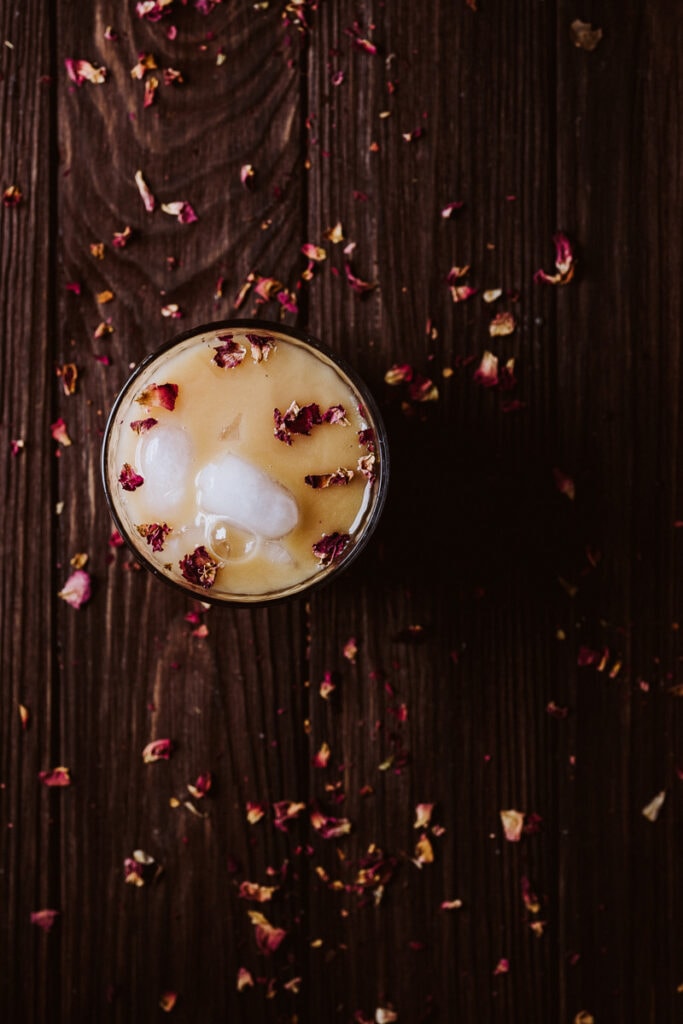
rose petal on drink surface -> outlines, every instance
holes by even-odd
[[[372,428],[362,428],[358,433],[358,440],[359,446],[367,448],[369,452],[375,452],[376,448],[376,442],[375,433]]]
[[[130,426],[133,431],[139,434],[145,433],[153,427],[159,422],[154,418],[149,416],[148,418],[140,420],[131,421]]]
[[[299,518],[298,506],[291,492],[271,478],[267,473],[249,461],[229,453],[203,467],[196,477],[198,503],[203,511],[219,516],[235,526],[264,538],[272,540],[285,536],[296,526]]]
[[[204,546],[198,546],[192,553],[185,556],[179,563],[180,570],[184,578],[189,582],[208,590],[214,585],[219,564],[212,559]]]
[[[320,567],[326,567],[339,559],[350,542],[350,535],[343,533],[335,532],[329,535],[324,534],[320,539],[312,545],[312,549],[315,556],[319,561]]]
[[[179,385],[172,383],[165,383],[160,385],[153,384],[146,388],[136,399],[139,404],[151,407],[157,406],[172,412],[175,406],[179,391]]]
[[[88,61],[84,60],[66,59],[64,62],[68,77],[79,87],[86,81],[92,84],[103,84],[106,80],[108,73],[105,66],[97,67]]]
[[[318,404],[314,403],[301,407],[294,400],[283,415],[278,408],[274,409],[274,436],[288,445],[292,444],[291,434],[309,435],[313,426],[318,425],[323,421]]]
[[[322,422],[332,424],[336,424],[344,426],[349,426],[349,421],[345,409],[340,403],[329,407],[322,415]]]
[[[40,781],[49,788],[60,788],[69,787],[72,783],[70,776],[70,771],[68,767],[63,766],[59,766],[47,771],[41,771],[38,776]]]
[[[91,598],[91,579],[88,573],[81,569],[77,569],[66,581],[61,591],[59,591],[58,596],[72,607],[78,609]]]
[[[267,361],[276,348],[275,339],[271,336],[262,336],[250,333],[245,336],[250,345],[252,360],[256,363]]]
[[[152,523],[150,524],[141,524],[136,526],[137,531],[147,542],[151,546],[153,551],[157,552],[162,551],[166,536],[171,532],[171,528],[166,524]]]
[[[60,916],[60,911],[52,909],[45,909],[38,911],[30,912],[30,923],[37,926],[46,933],[51,930],[58,916]]]
[[[144,179],[142,171],[138,170],[135,174],[134,179],[146,210],[149,213],[153,212],[156,206],[156,199],[151,190]]]
[[[353,478],[354,474],[353,470],[340,467],[333,472],[328,474],[310,475],[305,476],[304,480],[306,484],[314,489],[325,489],[335,485],[347,485]]]
[[[241,364],[246,355],[246,348],[233,340],[233,335],[228,334],[226,335],[218,335],[216,340],[220,342],[219,346],[214,346],[214,352],[213,361],[219,367],[228,369],[237,367]]]
[[[171,739],[165,738],[152,741],[146,745],[142,752],[143,763],[152,763],[162,759],[169,760],[173,749],[173,744]]]
[[[118,479],[123,489],[127,491],[134,491],[144,483],[144,478],[136,472],[134,468],[128,463],[124,463]]]
[[[287,933],[284,929],[274,926],[268,921],[264,915],[256,911],[248,911],[249,918],[255,929],[255,935],[257,946],[262,953],[267,954],[276,951],[286,937]]]

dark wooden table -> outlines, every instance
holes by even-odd
[[[137,16],[134,3],[34,1],[2,6],[0,276],[2,284],[2,700],[0,711],[0,1018],[10,1024],[155,1021],[193,1022],[521,1022],[666,1024],[683,1018],[680,857],[683,786],[680,647],[682,521],[680,431],[683,20],[677,0],[591,1],[467,0],[171,3],[161,20]],[[238,312],[308,326],[357,367],[379,401],[390,433],[394,475],[384,520],[361,560],[328,589],[268,610],[203,609],[138,568],[127,549],[114,546],[97,461],[106,414],[131,365],[179,329],[232,315],[248,274],[279,279],[299,311],[249,293]],[[58,597],[79,556],[93,595],[78,609]],[[138,849],[153,858],[138,886],[125,883],[124,863]],[[315,812],[350,821],[348,836],[323,839]],[[142,748],[159,737],[173,740],[171,759],[143,764]],[[307,281],[303,243],[321,245],[328,255]],[[183,225],[159,205],[189,201],[199,220]],[[158,201],[148,214],[134,181],[139,170]],[[553,235],[564,234],[573,252],[556,271]],[[274,817],[280,801],[303,805],[284,826]],[[205,797],[187,790],[208,772],[213,784]],[[326,769],[312,763],[324,742],[332,751]],[[72,444],[52,439],[61,418]],[[254,912],[287,935],[254,926]]]

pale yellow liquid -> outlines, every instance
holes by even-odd
[[[112,438],[109,470],[116,509],[138,551],[154,566],[200,596],[253,599],[291,590],[326,572],[313,552],[313,544],[336,531],[356,539],[364,531],[377,486],[356,470],[358,459],[369,451],[359,443],[358,432],[372,425],[359,409],[359,396],[335,367],[314,351],[274,334],[276,347],[265,362],[254,363],[248,342],[241,331],[232,331],[233,340],[248,349],[243,362],[234,368],[222,368],[213,361],[214,348],[219,342],[214,332],[199,336],[154,364],[134,382],[129,401],[120,407]],[[198,505],[194,481],[201,468],[228,453],[248,461],[291,492],[298,504],[298,523],[291,532],[271,543],[205,513]],[[194,448],[193,466],[182,501],[166,513],[146,496],[144,485],[129,493],[116,481],[125,462],[140,472],[141,447],[146,437],[132,430],[129,423],[152,416],[159,422],[149,433],[165,425],[179,427],[191,437]],[[291,447],[274,436],[274,408],[284,414],[294,400],[300,406],[317,403],[322,414],[329,406],[343,405],[349,425],[326,423],[313,426],[309,436],[293,434]],[[178,562],[201,545],[221,564],[210,591],[195,586],[183,578]],[[177,383],[179,393],[173,411],[142,405],[135,400],[151,384]],[[331,473],[341,467],[355,471],[350,483],[315,490],[304,482],[305,476]],[[164,522],[171,528],[161,552],[154,552],[135,528],[140,524]]]

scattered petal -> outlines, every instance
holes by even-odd
[[[131,857],[124,858],[124,881],[137,887],[141,887],[154,878],[161,870],[152,856],[140,849],[135,849]]]
[[[241,166],[240,175],[240,180],[243,186],[248,187],[251,185],[256,173],[254,167],[250,164],[245,164]]]
[[[177,1003],[178,995],[175,991],[168,991],[161,994],[159,1002],[160,1008],[165,1012],[171,1012]]]
[[[180,224],[189,224],[197,221],[198,217],[192,206],[187,201],[176,201],[171,203],[162,203],[161,208],[163,212],[176,217]]]
[[[416,817],[413,827],[423,829],[428,827],[430,823],[433,810],[435,805],[432,803],[423,803],[416,805],[415,809]]]
[[[306,257],[306,258],[315,262],[321,262],[327,259],[327,254],[324,249],[311,243],[304,243],[301,247],[301,251]]]
[[[576,19],[570,24],[570,36],[575,46],[590,52],[596,49],[603,36],[602,28],[595,28],[589,23]]]
[[[311,814],[310,818],[312,827],[321,834],[322,838],[327,839],[339,838],[350,833],[351,829],[351,822],[345,818],[336,818],[327,816],[315,809]]]
[[[252,974],[244,967],[240,967],[237,974],[237,978],[236,987],[238,992],[241,992],[250,987],[254,988],[254,980]]]
[[[287,822],[294,820],[306,809],[306,804],[299,802],[295,802],[285,800],[273,803],[273,810],[275,815],[274,826],[284,832],[288,832]]]
[[[270,901],[279,888],[276,886],[264,886],[245,880],[240,884],[237,895],[241,898],[249,901],[262,903]]]
[[[375,1024],[394,1024],[394,1022],[398,1021],[398,1015],[394,1010],[388,1007],[378,1007],[375,1012]]]
[[[160,760],[169,760],[173,751],[173,743],[171,739],[165,738],[152,741],[146,745],[142,752],[143,763],[153,763]]]
[[[489,333],[490,337],[507,336],[514,332],[516,324],[514,317],[510,312],[502,312],[497,314],[489,324]]]
[[[366,282],[355,275],[349,262],[345,263],[345,264],[345,272],[347,280],[352,289],[358,294],[361,295],[365,294],[377,288],[377,282]]]
[[[422,834],[416,844],[414,862],[420,868],[425,864],[433,863],[434,859],[434,855],[432,843],[426,834]]]
[[[450,219],[454,213],[464,207],[464,201],[453,201],[441,209],[441,217],[445,219]]]
[[[22,200],[23,196],[17,185],[9,185],[3,192],[2,198],[3,206],[9,208],[18,206]]]
[[[26,731],[28,728],[30,720],[30,711],[24,704],[18,703],[18,709],[22,730]]]
[[[573,479],[556,467],[552,471],[556,488],[558,492],[564,495],[571,500],[575,500],[575,485]]]
[[[60,911],[49,909],[45,909],[30,913],[30,922],[40,928],[47,933],[51,930],[57,917],[60,916]]]
[[[38,776],[40,781],[48,787],[61,788],[70,786],[72,783],[70,776],[70,771],[68,767],[60,766],[47,771],[41,771]]]
[[[327,767],[331,756],[331,750],[329,746],[326,742],[324,742],[314,756],[312,762],[314,767],[323,768]]]
[[[553,275],[548,274],[540,268],[534,275],[534,281],[557,285],[564,285],[570,282],[574,275],[575,266],[572,248],[567,236],[558,231],[553,237],[553,242],[555,246],[555,265],[557,273]]]
[[[342,223],[339,220],[334,226],[327,229],[324,234],[324,238],[334,244],[338,244],[345,240]]]
[[[248,911],[249,918],[255,929],[256,942],[260,951],[265,954],[269,954],[277,950],[285,938],[287,934],[285,930],[274,926],[268,921],[264,915],[256,911]]]
[[[500,810],[500,816],[506,840],[510,842],[517,842],[521,839],[522,831],[524,824],[524,813],[513,809],[509,810]]]
[[[462,900],[455,898],[457,899],[442,901],[440,905],[440,909],[445,910],[461,909],[463,905]]]
[[[495,289],[491,289],[485,290],[482,294],[482,299],[487,303],[491,303],[495,301],[502,296],[503,292],[499,287]]]
[[[356,664],[356,658],[358,651],[358,644],[355,636],[350,636],[342,648],[343,657],[352,664]]]
[[[174,303],[164,305],[161,309],[161,315],[166,318],[179,319],[184,315],[178,304]]]
[[[141,169],[135,172],[135,182],[147,212],[153,212],[156,206],[156,199],[145,181]]]
[[[97,67],[88,61],[83,60],[67,59],[64,63],[69,78],[79,87],[86,81],[92,84],[103,84],[106,80],[108,72],[104,66]]]
[[[505,958],[501,958],[498,962],[493,972],[494,976],[497,975],[506,974],[509,972],[510,968],[509,960]]]
[[[78,377],[78,369],[74,363],[66,363],[57,367],[56,372],[57,376],[61,379],[64,394],[68,396],[74,393],[76,389],[76,385]]]
[[[68,434],[65,422],[61,417],[50,426],[51,434],[54,440],[58,442],[65,447],[71,446],[72,442]]]
[[[247,802],[246,806],[247,816],[247,820],[249,824],[255,824],[263,818],[265,813],[265,809],[263,805],[259,803]]]
[[[78,569],[69,576],[58,596],[73,608],[79,608],[91,598],[91,579],[89,574],[82,569]]]
[[[665,801],[666,795],[666,791],[662,790],[642,809],[642,813],[650,822],[655,822]]]

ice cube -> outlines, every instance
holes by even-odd
[[[262,552],[264,557],[273,564],[284,565],[294,565],[294,559],[286,548],[281,544],[276,541],[265,541],[262,545]]]
[[[205,512],[217,515],[234,525],[264,538],[273,539],[279,538],[290,532],[298,522],[298,506],[291,492],[254,464],[242,458],[228,453],[216,460],[205,465],[196,478],[198,506]]]
[[[194,453],[192,440],[186,432],[177,426],[158,425],[141,436],[137,456],[140,472],[144,479],[144,496],[149,506],[155,508],[162,519],[168,517],[170,513],[184,498],[192,479],[192,466]]]

